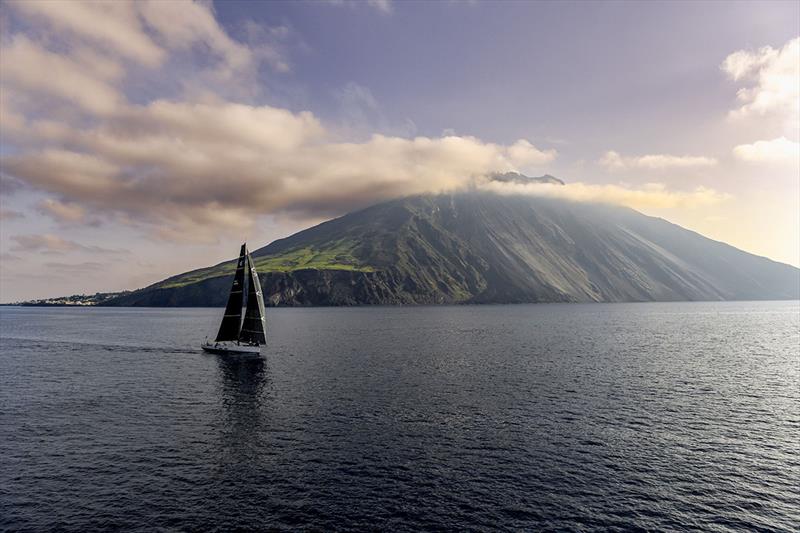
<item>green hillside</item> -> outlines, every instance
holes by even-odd
[[[324,270],[340,270],[364,272],[374,271],[373,267],[364,264],[351,253],[356,246],[356,242],[343,240],[327,243],[321,243],[315,246],[303,246],[272,254],[258,256],[253,259],[258,272],[290,272],[303,269]],[[155,288],[176,288],[213,278],[225,276],[232,276],[236,265],[235,259],[207,268],[193,271],[173,277],[153,286]]]

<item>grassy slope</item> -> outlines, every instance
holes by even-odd
[[[307,246],[294,248],[272,254],[255,257],[254,262],[259,273],[276,272],[290,272],[302,269],[331,270],[342,270],[366,272],[375,271],[373,267],[362,263],[352,253],[357,243],[347,240],[341,240],[329,243],[322,243],[318,246]],[[230,261],[207,268],[197,270],[171,278],[157,285],[158,288],[176,288],[212,278],[231,275],[235,268],[235,261]]]

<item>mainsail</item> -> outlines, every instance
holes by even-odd
[[[245,251],[248,271],[249,273],[248,282],[248,287],[247,306],[244,319],[239,337],[239,341],[253,344],[265,344],[265,311],[263,297],[259,279],[255,266],[249,252]]]
[[[242,309],[244,293],[244,286],[245,264],[247,261],[247,253],[246,246],[244,243],[241,248],[240,254],[231,290],[222,321],[216,339],[217,342],[224,341],[235,341],[239,339],[241,324]]]

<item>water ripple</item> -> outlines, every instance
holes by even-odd
[[[200,353],[195,346],[217,326],[219,309],[0,309],[0,529],[17,531],[156,530],[605,530],[794,531],[800,521],[800,346],[800,308],[796,302],[505,306],[269,310],[269,349],[264,359],[225,359]]]

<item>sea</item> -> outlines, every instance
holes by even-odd
[[[202,353],[198,345],[217,330],[222,309],[0,307],[0,529],[8,531],[211,531],[284,530],[323,531],[798,531],[800,520],[800,303],[793,301],[410,307],[288,308],[267,310],[268,343],[261,358],[224,357]]]

